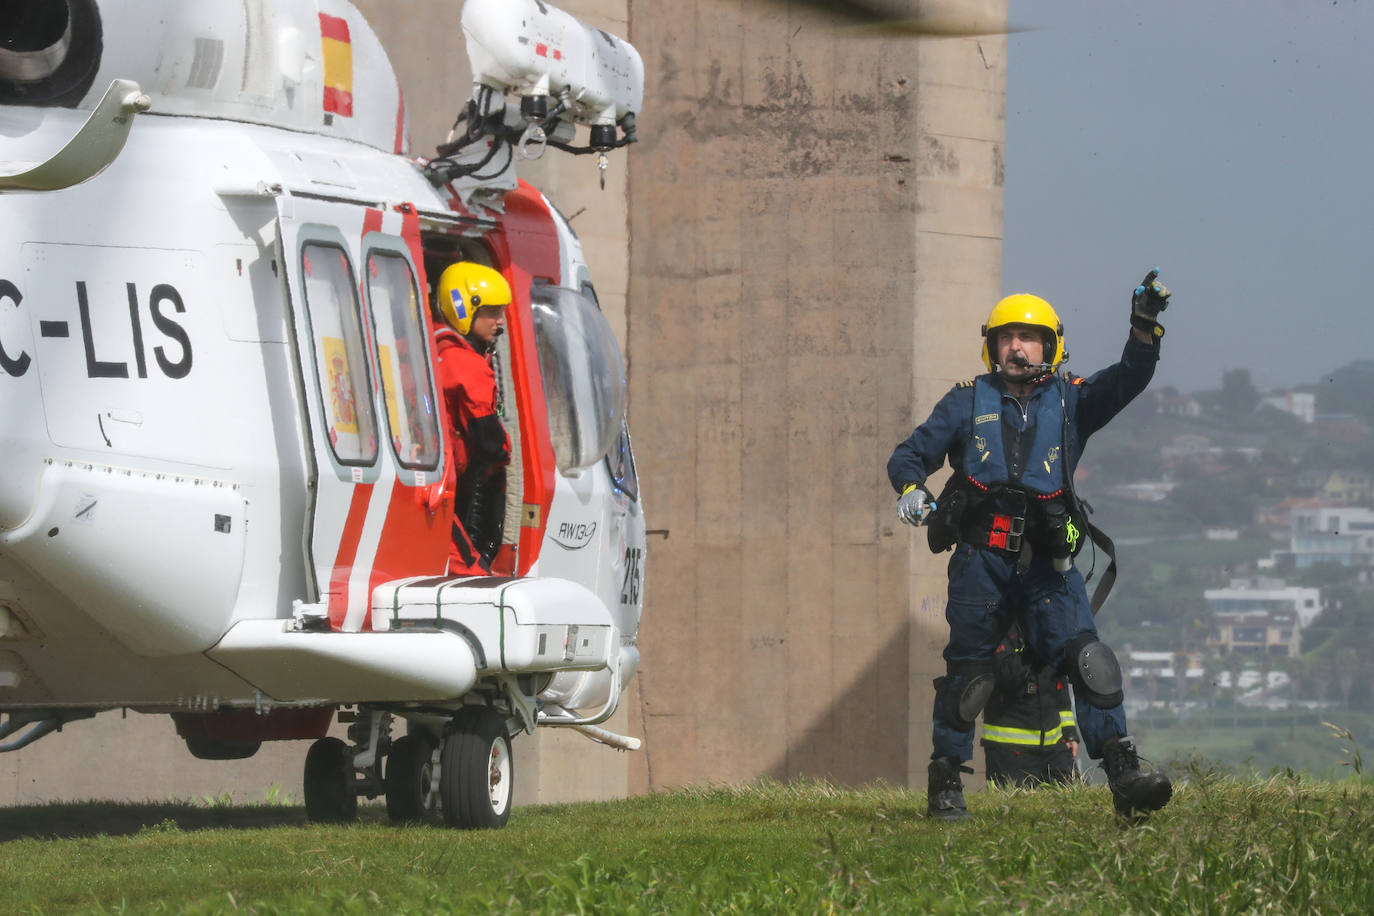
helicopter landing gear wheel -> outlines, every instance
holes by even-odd
[[[443,817],[447,825],[466,829],[499,828],[507,823],[511,807],[514,769],[511,743],[503,716],[488,707],[463,711],[457,716],[444,740],[440,786]]]
[[[324,737],[314,742],[307,753],[304,772],[304,795],[307,819],[317,822],[345,822],[357,819],[357,797],[353,790],[354,778],[351,753],[343,741],[334,737]]]
[[[389,818],[394,822],[412,822],[430,820],[436,815],[438,796],[435,778],[434,741],[427,733],[418,732],[401,737],[393,742],[387,760],[385,783],[386,808]]]

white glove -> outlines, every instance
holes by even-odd
[[[924,488],[919,485],[913,484],[908,486],[899,499],[897,505],[897,514],[900,521],[907,524],[918,527],[924,524],[935,508],[935,502]]]

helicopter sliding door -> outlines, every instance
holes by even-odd
[[[279,235],[291,308],[308,440],[304,445],[313,462],[305,544],[308,569],[316,593],[307,597],[308,613],[337,630],[369,629],[370,592],[381,582],[409,576],[444,573],[452,506],[430,499],[432,486],[441,480],[443,456],[423,296],[424,276],[413,252],[418,252],[418,224],[413,213],[298,197],[280,197]]]

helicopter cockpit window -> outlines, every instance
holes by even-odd
[[[328,430],[327,435],[336,458],[342,464],[371,465],[377,457],[377,438],[365,348],[356,290],[347,256],[340,247],[310,242],[302,248],[302,269],[306,302],[313,339],[315,361]]]
[[[371,302],[383,399],[386,406],[389,432],[397,458],[403,467],[414,470],[437,468],[439,454],[437,421],[425,352],[428,346],[420,310],[420,301],[412,271],[404,257],[386,252],[372,252],[367,261],[368,294]]]
[[[548,409],[550,432],[559,469],[565,472],[590,466],[611,452],[625,419],[626,386],[624,361],[611,329],[595,303],[576,291],[560,287],[538,286],[532,292],[532,308],[539,361]]]

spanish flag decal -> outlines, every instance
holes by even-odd
[[[323,66],[323,111],[346,117],[353,117],[353,71],[351,41],[346,19],[319,13],[321,31]]]

